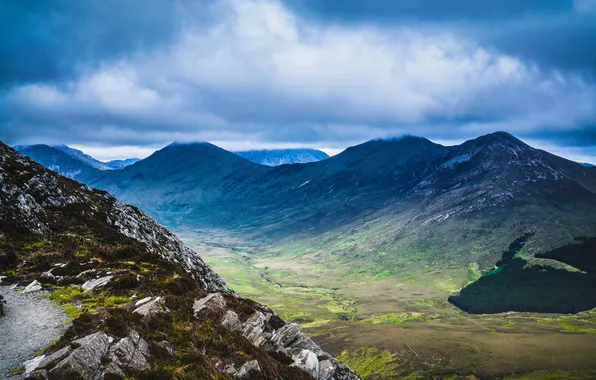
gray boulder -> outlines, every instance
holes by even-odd
[[[221,293],[212,293],[201,299],[195,301],[193,306],[193,310],[195,317],[199,317],[200,314],[206,312],[206,311],[219,312],[223,311],[226,307],[226,302],[224,298]]]
[[[242,331],[243,328],[238,315],[233,311],[232,310],[228,310],[224,316],[223,320],[222,321],[222,326],[227,329],[233,332],[237,332]]]
[[[30,293],[34,292],[39,291],[43,288],[41,284],[36,280],[35,280],[29,284],[22,292],[25,293]]]
[[[261,373],[261,369],[259,365],[257,360],[253,360],[246,362],[234,376],[235,378],[244,379],[254,378],[258,378],[258,374]]]
[[[97,376],[100,368],[103,356],[108,352],[110,341],[107,335],[102,332],[97,332],[73,342],[73,345],[78,348],[74,349],[70,355],[58,363],[49,373],[50,378],[73,378],[82,377],[86,379],[92,379]]]
[[[148,317],[148,316],[162,312],[169,312],[165,305],[165,301],[163,297],[155,297],[150,300],[144,303],[140,306],[134,310],[134,312],[140,314],[144,317]]]

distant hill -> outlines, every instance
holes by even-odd
[[[244,158],[256,163],[268,166],[277,166],[285,164],[308,163],[323,160],[329,158],[327,154],[319,150],[309,149],[284,149],[282,150],[262,150],[240,151],[235,153]]]
[[[595,165],[588,163],[579,163],[583,166],[588,167],[596,167],[596,165]]]
[[[131,165],[141,160],[137,158],[130,158],[128,159],[118,160],[114,160],[106,162],[104,164],[113,170],[118,170]]]
[[[106,164],[90,156],[79,150],[69,147],[65,145],[57,145],[53,147],[78,160],[91,167],[100,170],[109,170],[112,168]]]
[[[21,145],[15,146],[15,149],[51,170],[53,170],[66,177],[84,182],[89,181],[101,175],[101,171],[118,170],[135,163],[140,160],[135,158],[120,160],[115,160],[107,162],[102,162],[86,154],[79,150],[71,148],[65,145],[50,146],[48,145],[39,144],[37,145]]]
[[[39,145],[15,146],[16,150],[25,155],[49,169],[54,171],[66,177],[82,181],[90,180],[100,174],[103,169],[99,169],[88,164],[89,160],[85,160],[82,156],[76,154],[63,147],[61,148],[40,144]]]

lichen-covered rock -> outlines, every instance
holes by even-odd
[[[103,356],[108,352],[110,341],[108,336],[102,332],[98,332],[77,340],[73,342],[73,345],[79,348],[74,349],[72,353],[56,365],[49,373],[50,378],[65,379],[82,377],[86,379],[93,379],[99,374],[99,370],[101,365]]]
[[[208,311],[215,312],[219,312],[223,311],[226,307],[226,302],[224,298],[221,293],[211,293],[205,297],[194,302],[193,311],[196,318],[202,313]]]
[[[332,361],[328,359],[329,360],[324,360],[319,363],[319,375],[318,380],[332,380],[334,376],[335,372],[335,368],[333,363]]]
[[[128,338],[127,336],[111,346],[107,355],[106,358],[116,364],[120,368],[126,369],[133,373],[142,373],[150,371],[151,367],[146,358],[149,352],[147,343],[143,339],[139,337],[138,333],[133,331]]]

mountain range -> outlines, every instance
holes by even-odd
[[[0,142],[0,282],[13,286],[0,288],[4,294],[12,294],[6,306],[13,321],[19,321],[19,313],[35,311],[36,298],[27,295],[43,290],[51,292],[49,298],[61,305],[69,319],[67,331],[37,353],[27,352],[33,358],[11,373],[18,379],[116,378],[205,379],[276,379],[359,380],[359,376],[321,349],[294,323],[287,323],[272,310],[251,300],[241,298],[226,286],[223,280],[193,251],[142,211],[116,199],[104,191],[96,190],[48,170]],[[22,336],[22,330],[3,325],[2,337],[13,343],[1,360],[10,360],[19,342],[39,336]],[[15,308],[9,301],[21,297],[21,304]],[[28,307],[21,309],[26,299]]]
[[[324,262],[342,262],[359,271],[382,274],[391,273],[411,265],[433,268],[464,268],[474,263],[483,271],[489,271],[502,257],[503,248],[525,234],[532,236],[524,244],[524,253],[537,255],[575,242],[575,238],[593,236],[596,229],[596,170],[531,147],[508,133],[496,132],[453,146],[443,146],[420,137],[407,136],[395,139],[374,140],[349,148],[337,155],[321,161],[297,165],[265,166],[256,164],[209,143],[171,144],[143,160],[117,171],[82,171],[78,178],[91,186],[106,190],[116,196],[145,210],[168,226],[179,229],[220,229],[254,242],[272,246],[309,247],[303,252],[317,255]]]

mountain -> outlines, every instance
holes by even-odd
[[[588,167],[596,167],[595,165],[588,163],[579,163],[583,166]]]
[[[307,163],[319,161],[329,158],[327,154],[319,150],[309,149],[283,149],[281,150],[262,150],[240,151],[235,153],[244,158],[256,163],[268,166],[277,166],[286,164]]]
[[[499,258],[503,247],[527,231],[536,233],[526,247],[535,251],[553,249],[563,243],[569,243],[577,236],[592,236],[596,230],[596,175],[591,169],[531,147],[507,133],[497,132],[451,147],[441,146],[423,138],[410,136],[388,140],[373,140],[351,148],[326,160],[301,165],[263,166],[255,164],[210,144],[173,144],[136,164],[117,172],[107,172],[90,183],[142,208],[172,227],[221,228],[254,239],[268,241],[305,240],[330,256],[354,258],[354,252],[388,252],[378,263],[357,254],[359,264],[392,268],[392,260],[405,252],[422,251],[426,260],[433,265],[465,265],[476,260],[484,268],[490,268]]]
[[[103,163],[110,169],[114,170],[118,170],[131,165],[141,160],[137,158],[127,158],[129,159],[118,160],[114,160]]]
[[[53,147],[82,162],[90,167],[100,170],[109,170],[112,168],[105,163],[98,160],[90,156],[79,150],[69,147],[65,145],[57,145]]]
[[[256,378],[261,379],[361,379],[354,372],[331,357],[302,332],[297,324],[286,322],[269,308],[238,296],[195,253],[143,212],[116,199],[104,191],[96,190],[50,171],[0,142],[0,278],[3,284],[14,284],[11,288],[1,287],[3,294],[9,294],[6,314],[16,313],[14,320],[24,324],[31,316],[19,318],[18,313],[27,311],[11,307],[10,299],[30,303],[43,302],[27,294],[45,290],[51,292],[49,298],[61,305],[72,320],[62,336],[24,364],[20,378],[127,378],[208,379]],[[38,339],[39,335],[25,336],[22,328],[16,329],[22,335],[6,337],[14,331],[3,325],[3,338],[13,343],[3,360],[10,361],[12,352],[26,346],[17,342]]]
[[[39,144],[41,145],[16,146],[15,149],[51,170],[55,171],[64,176],[73,179],[84,181],[88,179],[96,177],[104,169],[98,169],[89,165],[87,162],[81,160],[81,157],[71,152],[67,154],[69,148],[64,146],[61,148]]]

